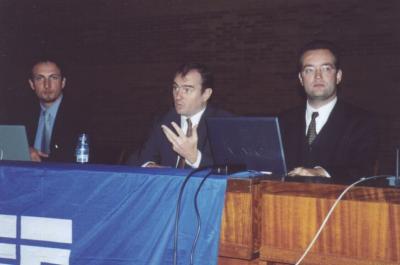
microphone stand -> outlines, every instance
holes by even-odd
[[[399,147],[397,147],[396,150],[396,165],[395,186],[400,186],[399,167],[400,167],[399,163],[400,164]]]
[[[400,147],[396,147],[395,171],[395,175],[387,178],[388,182],[388,185],[392,187],[400,187],[400,175],[399,177],[400,165]]]

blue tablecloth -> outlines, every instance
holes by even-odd
[[[189,171],[172,169],[152,169],[117,166],[2,162],[0,166],[0,264],[42,265],[47,264],[101,265],[172,264],[174,221],[179,188]],[[194,264],[216,264],[219,241],[220,227],[226,184],[226,176],[211,176],[204,184],[199,195],[199,206],[202,222],[202,228],[194,259]],[[182,201],[178,251],[179,264],[189,264],[189,257],[195,233],[196,223],[193,200],[195,192],[206,172],[200,172],[190,179],[186,187]]]

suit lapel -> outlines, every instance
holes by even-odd
[[[202,152],[204,149],[205,145],[207,141],[207,133],[206,118],[210,116],[210,114],[211,116],[213,111],[211,107],[206,107],[206,109],[201,118],[197,129],[198,137],[198,149]]]
[[[177,160],[178,158],[178,154],[172,149],[172,145],[168,140],[164,133],[162,132],[161,132],[164,138],[165,144],[163,144],[164,148],[164,155],[161,156],[165,158],[166,159],[165,164],[169,165],[172,167],[176,167]],[[177,111],[173,110],[170,117],[167,120],[167,124],[164,124],[173,130],[174,132],[174,130],[171,126],[171,122],[174,122],[181,126],[180,115],[175,112]]]
[[[212,115],[213,111],[212,107],[207,106],[205,111],[202,116],[199,122],[197,130],[198,138],[198,148],[202,153],[204,149],[207,141],[207,131],[205,119],[209,116]],[[164,138],[167,144],[163,145],[165,147],[164,151],[165,153],[164,157],[166,157],[168,161],[166,161],[167,163],[175,168],[178,156],[178,154],[172,149],[171,144],[168,140],[164,134]],[[171,128],[170,123],[171,122],[173,121],[177,123],[181,127],[182,127],[180,115],[175,112],[177,111],[173,111],[173,112],[169,118],[168,121],[169,124],[164,124]]]
[[[315,144],[318,145],[326,145],[335,144],[337,138],[341,135],[340,130],[344,130],[344,123],[343,125],[344,117],[344,112],[342,106],[342,104],[338,101],[332,111],[327,121],[324,126],[319,133],[315,140]]]
[[[64,97],[61,102],[57,111],[56,117],[52,117],[54,118],[54,123],[52,133],[51,141],[50,146],[53,151],[55,146],[55,145],[59,145],[59,141],[58,136],[62,134],[63,126],[66,126],[64,117],[66,114],[65,108]],[[68,129],[64,127],[64,130]]]
[[[308,151],[309,147],[306,138],[306,122],[305,118],[306,108],[304,107],[299,113],[299,115],[295,121],[297,123],[294,127],[295,130],[299,130],[294,134],[297,138],[294,143],[297,144],[297,150],[296,154],[297,158],[297,161],[301,161],[300,165],[304,165],[305,161],[305,155]]]

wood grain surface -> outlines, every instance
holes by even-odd
[[[400,189],[363,187],[354,187],[343,199],[338,205],[311,251],[302,264],[344,264],[359,265],[370,264],[389,265],[400,264]],[[300,257],[312,239],[335,200],[346,187],[339,185],[288,183],[265,181],[261,183],[261,203],[262,207],[261,226],[261,241],[260,260],[290,263],[295,263]]]
[[[258,256],[260,244],[260,216],[261,212],[260,203],[260,179],[230,179],[228,183],[227,191],[225,197],[225,205],[222,218],[220,244],[219,255],[226,257],[237,258],[247,260],[252,260]]]

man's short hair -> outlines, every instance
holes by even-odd
[[[38,57],[32,60],[30,70],[29,76],[32,78],[33,72],[32,72],[34,67],[38,64],[43,63],[52,63],[56,65],[59,68],[61,76],[64,77],[64,69],[63,65],[60,64],[58,60],[52,57],[48,56],[40,56],[42,57]]]
[[[325,49],[330,51],[333,55],[335,59],[335,65],[336,69],[340,69],[340,52],[338,47],[332,42],[325,40],[315,40],[306,44],[300,49],[299,54],[298,68],[299,72],[302,70],[303,64],[303,57],[306,52],[313,50]]]
[[[214,79],[213,75],[206,65],[199,63],[184,63],[186,64],[182,64],[178,69],[177,68],[176,75],[182,75],[182,77],[186,76],[190,71],[195,70],[199,73],[202,79],[202,91],[203,91],[207,88],[214,88]]]

